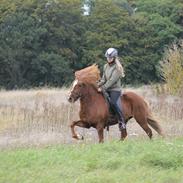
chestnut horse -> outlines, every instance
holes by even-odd
[[[98,133],[99,142],[103,142],[104,140],[103,132],[104,128],[108,125],[113,125],[118,123],[117,118],[113,115],[111,118],[108,105],[102,94],[98,92],[96,87],[92,84],[75,80],[71,91],[67,100],[72,103],[79,99],[80,101],[80,113],[79,111],[80,120],[71,122],[71,126],[72,137],[77,139],[81,139],[81,136],[76,133],[74,127],[77,126],[85,128],[95,127]],[[163,133],[161,128],[157,121],[153,119],[153,118],[147,104],[143,98],[133,92],[126,92],[121,96],[123,115],[124,113],[126,124],[130,118],[134,118],[137,122],[143,129],[146,132],[150,139],[152,138],[152,131],[148,125],[149,125],[155,130],[163,137]],[[125,139],[128,134],[121,132],[121,140]]]

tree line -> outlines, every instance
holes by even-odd
[[[118,49],[120,57],[125,68],[126,77],[123,81],[124,84],[137,84],[141,83],[146,84],[154,82],[159,82],[161,78],[158,70],[159,62],[163,56],[164,49],[173,42],[177,41],[183,37],[183,0],[81,0],[15,0],[0,0],[0,87],[11,89],[14,88],[24,88],[47,85],[52,86],[59,86],[68,85],[73,79],[74,75],[74,71],[95,63],[99,65],[101,69],[106,61],[104,54],[106,49],[110,47],[114,47]],[[86,12],[84,7],[88,7]]]

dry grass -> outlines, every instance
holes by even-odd
[[[68,134],[69,119],[73,120],[69,115],[70,112],[75,116],[77,116],[77,104],[71,107],[66,100],[67,96],[67,92],[66,89],[41,89],[43,90],[20,91],[11,91],[7,92],[3,91],[0,94],[0,133],[1,137],[0,140],[0,144],[6,146],[13,143],[30,144],[28,143],[39,144],[40,142],[47,143],[48,141],[52,141],[56,139],[60,142],[59,137],[62,141],[62,142],[66,141],[67,136],[62,134]]]
[[[171,45],[166,51],[163,59],[160,63],[161,67],[160,68],[162,76],[166,83],[166,92],[170,94],[181,96],[183,96],[183,40],[181,40],[179,44],[179,46],[175,44]]]
[[[68,89],[40,89],[42,90],[4,91],[0,91],[0,147],[36,145],[40,146],[41,145],[56,143],[77,143],[71,137],[69,125],[72,120],[78,119],[79,104],[78,102],[71,106],[67,101],[67,97]],[[150,87],[145,86],[138,89],[129,88],[126,90],[132,90],[144,97],[148,102],[156,117],[160,121],[163,128],[168,136],[183,136],[183,99],[176,97],[162,95],[164,96],[156,96]],[[128,130],[129,138],[136,137],[147,138],[143,130],[132,119],[127,126]],[[98,142],[97,137],[94,129],[87,130],[79,128],[77,130],[86,137],[86,142]],[[106,140],[113,139],[118,139],[119,135],[117,126],[115,126],[110,128],[110,132],[105,134]]]

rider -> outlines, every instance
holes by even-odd
[[[114,48],[110,48],[106,51],[105,56],[107,59],[107,64],[104,65],[103,75],[101,80],[99,81],[98,86],[99,87],[98,90],[100,93],[103,90],[107,92],[110,98],[111,103],[114,108],[116,113],[117,113],[119,126],[120,131],[125,131],[126,133],[126,126],[124,117],[122,111],[121,96],[121,77],[124,77],[123,67],[121,65],[118,59],[118,51]]]

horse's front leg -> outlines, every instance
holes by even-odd
[[[90,128],[90,127],[89,123],[81,120],[77,120],[79,121],[73,121],[70,126],[71,128],[72,137],[78,140],[83,140],[84,139],[83,136],[80,135],[75,132],[75,126],[77,126],[85,128]]]

